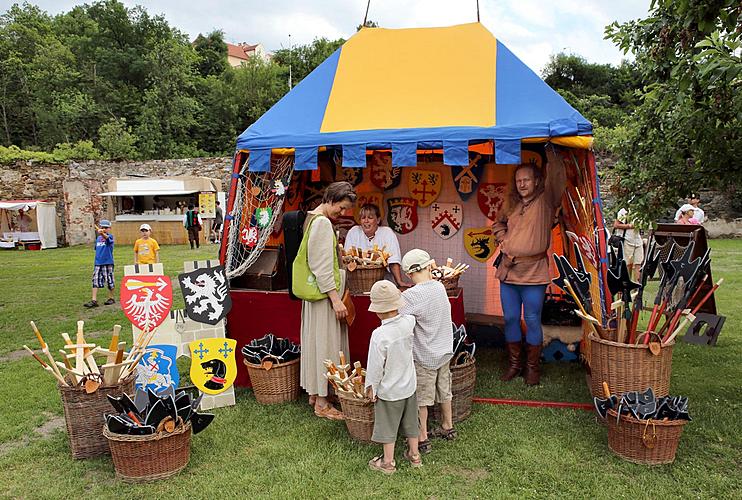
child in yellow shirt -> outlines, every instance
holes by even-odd
[[[137,239],[134,245],[135,264],[153,264],[159,262],[159,250],[160,248],[157,241],[150,237],[151,232],[151,228],[147,223],[140,225],[141,238]]]

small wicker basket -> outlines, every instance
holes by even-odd
[[[300,358],[285,363],[276,364],[267,369],[260,365],[256,365],[243,360],[247,368],[256,400],[260,403],[265,404],[274,404],[297,400],[300,395]]]
[[[655,465],[672,463],[675,459],[677,448],[686,420],[663,421],[653,420],[639,420],[623,414],[617,422],[617,411],[610,409],[606,420],[608,431],[608,447],[617,455],[629,461],[640,464]]]
[[[662,347],[659,356],[652,355],[647,345],[639,345],[619,343],[601,339],[591,333],[588,338],[590,346],[591,391],[593,396],[603,397],[602,383],[607,382],[611,393],[618,394],[633,391],[643,391],[651,387],[657,397],[669,395],[670,382],[672,367],[672,356],[674,341]]]
[[[374,423],[374,403],[368,399],[361,399],[347,396],[343,393],[339,391],[339,397],[347,428],[351,438],[361,442],[368,443],[372,442],[372,438]]]
[[[472,403],[476,382],[476,366],[474,357],[464,363],[459,365],[451,365],[452,415],[452,420],[454,424],[462,421],[469,417],[471,413]],[[441,423],[442,415],[440,409],[440,404],[435,404],[433,412],[434,418]]]
[[[82,459],[110,454],[109,444],[101,431],[101,423],[105,421],[105,415],[115,413],[107,397],[109,395],[118,395],[123,392],[131,395],[134,391],[134,382],[137,374],[132,373],[127,379],[117,384],[100,386],[97,391],[91,394],[86,393],[83,387],[74,385],[66,386],[58,385],[63,406],[66,425],[72,457],[76,459]]]
[[[105,425],[103,429],[103,434],[108,440],[117,477],[126,482],[148,482],[166,478],[175,475],[186,467],[190,458],[191,426],[191,421],[178,425],[172,433],[160,432],[151,435],[141,436],[124,435],[111,433]]]
[[[382,266],[376,267],[359,267],[352,271],[346,270],[348,283],[348,289],[353,294],[361,294],[370,292],[371,288],[374,283],[383,279],[386,272],[386,268]]]

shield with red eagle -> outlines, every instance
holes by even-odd
[[[441,238],[446,239],[450,238],[457,233],[461,226],[463,218],[463,208],[461,204],[453,203],[446,203],[434,202],[430,208],[430,213],[431,227]]]
[[[505,183],[481,183],[478,189],[477,196],[478,204],[483,214],[489,219],[493,221],[496,219],[497,215],[502,208],[505,200],[507,184]]]
[[[161,324],[167,316],[172,305],[172,285],[169,277],[162,275],[130,275],[123,278],[120,290],[120,303],[126,316],[134,326],[143,331],[151,331]]]
[[[417,208],[417,199],[406,197],[387,198],[388,211],[387,220],[389,227],[399,234],[406,234],[414,230],[418,223]]]

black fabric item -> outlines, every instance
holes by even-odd
[[[617,234],[615,228],[609,237],[608,244],[613,247],[617,247],[620,245],[622,245],[625,239],[626,230],[624,228],[622,235],[620,236]]]
[[[297,359],[300,355],[300,346],[292,342],[288,339],[275,337],[271,332],[261,338],[253,340],[242,348],[242,354],[247,362],[253,364],[260,364],[265,360],[271,360],[277,363],[284,363]]]
[[[302,211],[288,211],[283,216],[283,224],[285,251],[285,257],[286,269],[288,280],[288,290],[290,298],[296,300],[301,300],[292,293],[292,268],[302,240],[303,234],[303,228],[306,217],[306,213]]]

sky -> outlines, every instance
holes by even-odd
[[[350,37],[362,22],[368,0],[122,0],[128,6],[142,5],[151,15],[162,14],[169,23],[194,39],[198,34],[222,30],[228,43],[262,43],[268,51],[310,43],[314,38],[325,37],[331,39]],[[579,54],[590,62],[617,64],[625,57],[612,43],[603,39],[604,27],[614,21],[620,22],[646,17],[650,0],[480,0],[480,17],[482,24],[532,69],[540,73],[552,54],[563,52]],[[387,28],[426,27],[453,25],[476,21],[476,0],[371,0],[368,18]],[[52,15],[68,11],[74,6],[85,2],[70,0],[28,0]],[[15,2],[0,0],[0,11],[5,11]]]

